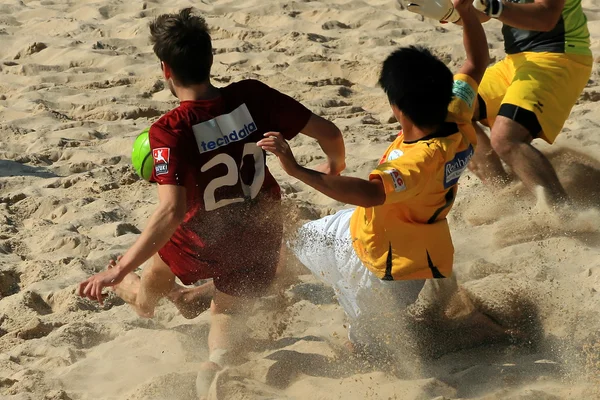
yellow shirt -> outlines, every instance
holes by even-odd
[[[446,217],[454,202],[459,178],[473,154],[476,137],[471,122],[477,90],[477,83],[467,75],[459,74],[454,77],[454,97],[448,108],[449,113],[445,123],[434,134],[414,142],[405,142],[402,131],[384,154],[378,166],[370,175],[370,179],[380,178],[385,186],[386,198],[384,205],[368,208],[358,207],[353,214],[350,227],[355,252],[367,268],[380,278],[386,280],[406,280],[450,277],[452,270],[454,250]]]

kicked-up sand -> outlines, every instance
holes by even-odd
[[[207,314],[187,321],[166,301],[151,320],[140,319],[114,295],[102,307],[74,295],[77,282],[100,270],[135,241],[157,201],[154,186],[137,179],[130,165],[130,149],[136,134],[177,104],[163,83],[158,62],[149,45],[147,23],[155,16],[191,5],[187,1],[2,0],[0,12],[0,398],[13,400],[194,399],[197,367],[206,359]],[[403,356],[391,366],[350,358],[343,345],[347,335],[343,313],[329,290],[289,258],[287,284],[258,303],[250,321],[247,351],[239,365],[220,372],[211,388],[210,399],[431,399],[544,400],[600,398],[600,155],[600,76],[597,62],[591,80],[555,145],[537,144],[550,158],[578,208],[567,220],[558,220],[517,183],[493,194],[470,174],[465,175],[450,219],[456,248],[456,272],[473,304],[502,324],[527,331],[528,340],[456,350],[459,338],[468,344],[469,332],[439,325],[413,337],[421,351],[404,343],[389,343]],[[211,25],[216,55],[212,76],[217,86],[245,78],[256,78],[292,96],[341,127],[348,147],[348,175],[366,177],[398,130],[383,93],[376,84],[380,63],[397,45],[426,44],[455,71],[464,59],[460,28],[422,20],[419,16],[400,10],[394,1],[341,0],[292,2],[214,0],[193,3]],[[291,225],[327,214],[344,207],[283,174],[275,158],[268,160],[284,191]],[[310,166],[322,161],[314,141],[299,137],[291,143],[300,162]],[[596,55],[600,50],[600,0],[584,0]],[[492,58],[499,60],[503,55],[499,23],[486,23]]]

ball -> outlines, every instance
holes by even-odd
[[[132,164],[137,174],[144,180],[149,181],[151,178],[153,170],[153,162],[152,153],[149,140],[149,128],[147,128],[139,134],[135,140],[132,151]]]

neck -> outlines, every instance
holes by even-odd
[[[192,85],[187,87],[179,87],[175,88],[177,98],[181,101],[208,100],[216,98],[220,96],[220,92],[218,88],[214,87],[209,81],[201,84]]]
[[[406,125],[402,124],[402,128],[404,139],[405,140],[410,142],[419,140],[424,138],[430,135],[435,132],[437,128],[421,128],[409,122],[404,121]]]

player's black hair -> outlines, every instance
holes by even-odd
[[[383,64],[379,80],[379,84],[387,94],[390,104],[395,106],[417,126],[423,128],[429,128],[436,127],[445,121],[447,114],[447,108],[453,96],[453,75],[447,66],[427,49],[419,46],[411,46],[398,49],[388,56]]]
[[[213,60],[211,39],[206,21],[203,17],[192,14],[192,8],[186,8],[175,14],[162,14],[152,21],[149,25],[154,52],[161,61],[165,63],[171,68],[176,79],[181,85],[186,86],[205,82],[209,77]]]

